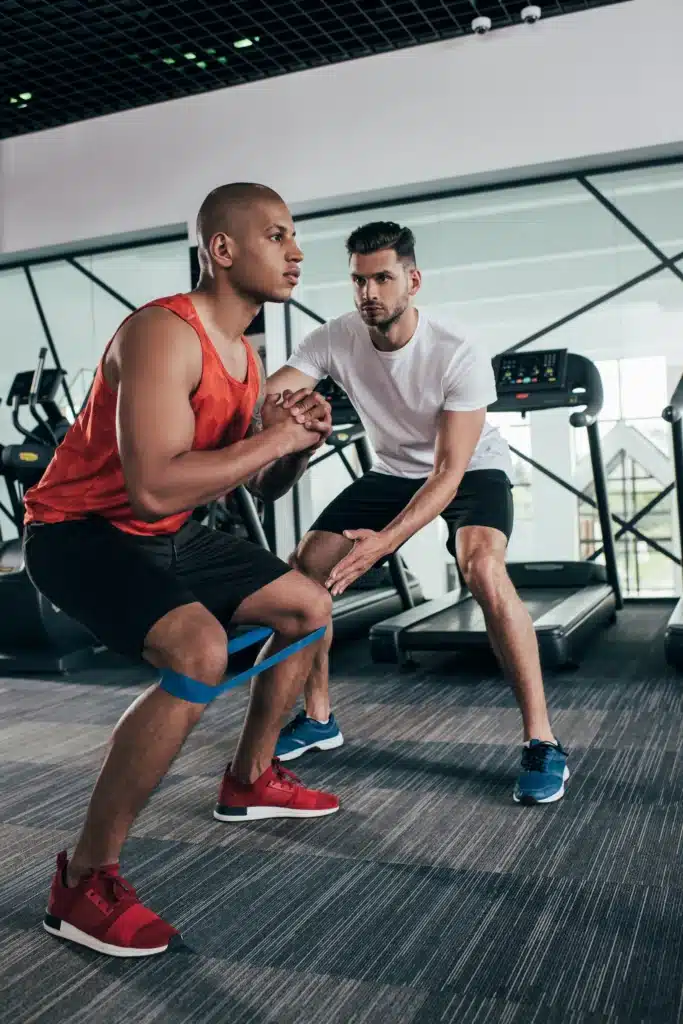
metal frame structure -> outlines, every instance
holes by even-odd
[[[86,257],[149,247],[177,241],[187,241],[188,237],[187,232],[175,233],[86,248],[59,251],[42,256],[28,256],[5,262],[0,261],[0,276],[3,272],[20,269],[24,272],[32,299],[56,369],[63,369],[57,347],[54,341],[32,272],[35,267],[55,263],[65,263],[72,267],[130,311],[137,309],[137,305],[118,292],[99,276],[81,264],[78,260]],[[74,417],[78,414],[65,379],[63,387],[70,411]]]
[[[392,199],[341,206],[317,212],[311,212],[295,217],[298,222],[324,219],[343,214],[376,211],[400,205],[407,206],[469,195],[505,191],[566,181],[575,181],[641,243],[658,260],[657,264],[508,347],[503,352],[515,352],[531,344],[666,270],[683,282],[683,251],[669,257],[589,179],[597,176],[665,166],[683,166],[683,157],[668,157],[607,166],[581,171],[571,171],[490,184],[484,184]],[[630,533],[680,566],[682,559],[636,528],[636,524],[672,492],[674,486],[672,482],[666,486],[642,509],[627,521],[612,512],[612,518],[620,527],[614,540],[622,538],[626,533]],[[573,494],[582,502],[597,507],[597,503],[590,497],[560,478],[549,469],[511,446],[515,454]],[[320,323],[327,322],[318,313],[291,299],[289,304]],[[291,354],[291,312],[286,308],[285,319],[288,342],[288,354]],[[593,562],[604,552],[604,544],[587,558]]]

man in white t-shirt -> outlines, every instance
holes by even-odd
[[[547,713],[537,642],[531,618],[508,577],[504,560],[513,522],[509,448],[497,429],[486,421],[486,408],[497,398],[490,357],[416,309],[413,302],[421,283],[411,231],[392,222],[375,222],[354,230],[347,242],[356,311],[330,321],[307,336],[280,370],[268,378],[267,391],[282,394],[313,386],[328,375],[344,389],[356,409],[377,457],[371,471],[350,485],[327,506],[303,538],[291,562],[337,595],[436,517],[443,516],[449,528],[448,550],[455,556],[464,580],[483,610],[492,647],[512,683],[521,710],[524,732],[522,770],[512,795],[520,803],[545,803],[561,799],[568,774],[566,752],[554,737]],[[330,707],[328,681],[328,647],[317,656],[305,689],[305,709],[282,730],[276,751],[281,760],[293,759],[312,749],[329,749],[342,745],[343,736]]]

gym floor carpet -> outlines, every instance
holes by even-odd
[[[334,706],[348,741],[338,752],[306,756],[292,765],[310,783],[337,791],[343,801],[342,813],[317,821],[267,821],[241,826],[216,823],[211,814],[221,774],[242,718],[247,692],[226,693],[209,711],[140,818],[123,856],[123,870],[149,903],[177,925],[195,952],[119,962],[60,943],[40,928],[55,853],[74,840],[110,729],[140,687],[142,673],[118,671],[117,686],[101,685],[108,672],[83,674],[76,683],[0,679],[0,1022],[151,1024],[361,1024],[489,1024],[669,1022],[683,1021],[683,886],[680,868],[683,843],[683,680],[663,663],[662,641],[668,606],[628,605],[618,625],[599,637],[578,671],[546,679],[556,733],[570,749],[573,775],[565,801],[543,808],[519,808],[510,799],[520,754],[518,713],[500,677],[453,670],[456,663],[428,655],[411,676],[371,664],[364,641],[345,646],[335,654]]]

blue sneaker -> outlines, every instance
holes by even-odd
[[[321,723],[308,717],[303,709],[281,730],[275,752],[275,756],[281,761],[293,760],[312,750],[328,750],[341,746],[345,741],[333,714],[329,716],[328,723]]]
[[[550,803],[560,800],[565,792],[565,784],[570,774],[567,765],[567,752],[559,743],[555,744],[535,739],[525,744],[522,755],[522,770],[514,788],[513,797],[515,802],[527,805]]]

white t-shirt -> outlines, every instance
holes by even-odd
[[[329,375],[348,395],[359,415],[377,458],[372,468],[381,473],[411,478],[422,478],[432,473],[439,414],[443,411],[471,411],[486,407],[496,399],[495,381],[489,356],[458,337],[423,312],[418,312],[418,324],[412,339],[399,350],[390,352],[378,351],[372,343],[368,329],[357,311],[323,324],[304,339],[288,360],[289,365],[318,380]],[[499,469],[511,475],[509,447],[496,428],[486,422],[467,470]]]

